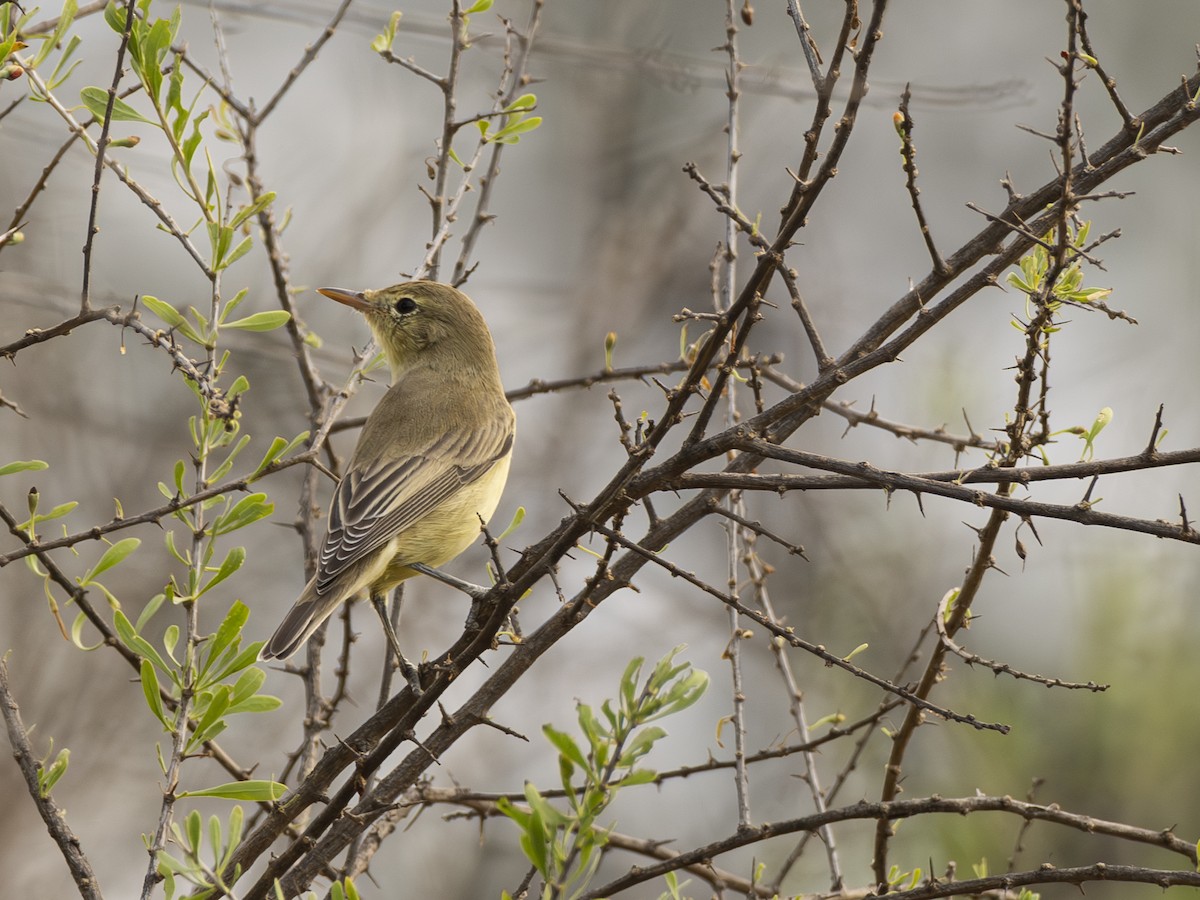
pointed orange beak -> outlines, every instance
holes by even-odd
[[[329,298],[363,312],[372,309],[372,305],[367,301],[362,292],[348,290],[337,288],[318,288],[317,292]]]

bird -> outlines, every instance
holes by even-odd
[[[492,335],[474,302],[451,285],[430,281],[411,281],[376,290],[317,289],[322,295],[362,312],[391,369],[392,385],[366,420],[353,453],[330,504],[327,530],[319,554],[316,572],[259,654],[262,660],[289,658],[342,603],[366,592],[375,604],[398,662],[414,689],[420,691],[414,668],[404,659],[383,607],[387,591],[418,573],[433,575],[471,592],[470,585],[436,571],[471,545],[497,507],[507,479],[515,437],[515,415],[503,391]]]

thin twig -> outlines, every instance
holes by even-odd
[[[729,662],[731,681],[731,723],[734,734],[734,783],[739,827],[748,827],[751,822],[749,770],[746,764],[746,708],[747,702],[742,663],[742,647],[744,632],[736,609],[728,607],[729,636],[724,656]],[[737,203],[739,148],[739,82],[742,65],[738,53],[736,0],[726,0],[724,51],[727,57],[726,179],[722,192],[728,202],[726,208],[733,209]],[[735,296],[737,279],[737,237],[739,226],[735,216],[727,215],[724,220],[724,240],[712,263],[712,299],[717,315],[724,316]],[[733,523],[726,523],[727,561],[727,589],[730,596],[737,596],[739,561],[743,554],[740,530]],[[725,392],[725,428],[731,428],[738,420],[736,382],[731,382]],[[740,494],[733,491],[725,501],[731,513],[740,506]],[[701,178],[693,165],[690,173],[696,178]]]
[[[1106,691],[1110,685],[1093,682],[1079,683],[1062,681],[1061,679],[1026,673],[1015,669],[1008,664],[986,659],[976,654],[968,652],[950,637],[946,624],[951,603],[956,599],[956,592],[950,591],[944,596],[933,619],[940,641],[946,650],[962,659],[969,665],[979,664],[989,669],[995,674],[1007,674],[1018,680],[1027,680],[1050,687],[1061,687],[1067,689],[1100,692]]]
[[[1041,821],[1049,821],[1090,834],[1110,835],[1134,842],[1165,848],[1194,864],[1197,858],[1194,843],[1179,839],[1169,831],[1144,829],[1063,811],[1057,804],[1047,806],[1015,800],[1010,797],[981,796],[957,798],[935,797],[887,802],[862,802],[791,820],[763,824],[679,854],[670,861],[637,868],[624,875],[591,889],[581,896],[581,900],[599,900],[699,861],[780,835],[814,830],[823,825],[841,821],[872,820],[883,823],[932,814],[965,815],[981,812],[999,812]],[[1145,883],[1200,885],[1200,873],[1193,871],[1168,871],[1127,868],[1142,872]],[[906,900],[928,897],[980,895],[970,882],[942,885],[945,890],[933,892],[920,889],[887,894]],[[1005,881],[1014,875],[1001,876],[987,889],[992,890],[1023,884],[1039,884],[1038,875],[1050,876],[1061,871],[1051,866],[1034,870],[1018,881]],[[1104,879],[1104,873],[1119,867],[1102,865],[1094,870],[1093,879]]]
[[[984,723],[972,715],[963,715],[935,705],[912,692],[893,684],[854,665],[844,658],[828,652],[823,646],[811,643],[797,636],[793,628],[779,625],[763,613],[745,606],[737,598],[716,589],[657,554],[604,526],[596,525],[595,530],[635,553],[719,600],[793,646],[815,655],[828,665],[841,668],[897,696],[919,711],[932,713],[944,719],[970,725],[979,730],[992,730],[1007,734],[1009,726],[998,723]]]
[[[272,112],[305,70],[316,58],[322,48],[334,35],[338,26],[354,0],[342,0],[338,8],[317,39],[305,48],[305,52],[298,63],[290,70],[284,80],[260,111],[253,116],[252,122],[256,125],[264,121]]]
[[[470,224],[462,238],[460,252],[450,282],[456,286],[462,284],[472,271],[471,261],[475,246],[485,226],[495,219],[489,211],[495,183],[500,171],[500,162],[506,145],[502,142],[493,142],[485,172],[479,178],[479,188]],[[511,51],[506,43],[504,76],[492,114],[509,106],[517,99],[519,91],[528,85],[530,78],[528,66],[535,39],[539,29],[545,0],[533,0],[528,22],[523,32],[516,32],[509,21],[505,19],[506,40],[516,39],[520,48],[515,61],[509,65]],[[505,79],[509,83],[506,89],[503,84]]]
[[[800,42],[802,50],[812,78],[814,90],[821,95],[824,79],[820,70],[821,57],[809,25],[805,19],[799,5],[799,0],[787,0],[788,12],[794,22]]]
[[[0,658],[0,710],[3,714],[12,751],[26,784],[27,789],[54,842],[62,854],[81,896],[87,900],[102,900],[99,882],[79,839],[67,824],[64,811],[55,802],[48,791],[43,792],[38,780],[44,768],[35,757],[17,704],[11,692],[5,655]]]
[[[98,232],[96,222],[106,150],[109,142],[109,131],[118,88],[123,74],[124,57],[131,35],[131,30],[134,19],[136,0],[126,0],[125,21],[116,56],[116,64],[112,83],[107,93],[106,107],[99,138],[96,143],[95,162],[88,221],[85,243],[83,249],[83,271],[80,308],[81,314],[90,310],[91,259],[95,236]]]
[[[915,161],[916,151],[912,133],[915,124],[909,109],[911,98],[911,84],[906,84],[896,116],[896,128],[901,138],[901,153],[906,180],[906,186],[915,215],[935,272],[945,274],[947,270],[946,263],[936,248],[928,221],[919,199],[920,191],[916,182],[918,172]]]

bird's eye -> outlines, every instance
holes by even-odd
[[[410,297],[403,297],[395,303],[395,310],[402,315],[411,313],[417,309],[417,303]]]

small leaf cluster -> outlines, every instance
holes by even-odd
[[[119,609],[120,603],[114,595],[97,577],[120,564],[141,545],[140,538],[126,538],[113,543],[102,539],[107,546],[97,561],[88,568],[84,575],[75,577],[75,581],[80,589],[96,589],[104,595],[112,608]],[[41,497],[37,487],[31,487],[27,493],[29,518],[17,524],[17,530],[23,532],[31,542],[38,540],[38,526],[47,521],[63,518],[79,505],[75,500],[54,505],[46,512],[41,511]],[[74,640],[78,646],[83,647],[80,636],[87,617],[82,611],[77,614],[69,635],[59,611],[58,603],[53,592],[54,580],[50,572],[44,569],[35,555],[25,557],[26,566],[41,580],[48,605],[64,637]],[[40,460],[27,460],[0,465],[0,476],[27,471],[40,471],[48,469],[48,464]],[[67,534],[64,522],[63,534]]]
[[[49,755],[39,763],[37,770],[38,794],[42,799],[48,798],[55,785],[65,775],[69,765],[70,749],[62,748],[51,762],[47,763]],[[53,741],[51,741],[50,753],[53,753]]]
[[[270,331],[285,325],[290,319],[290,313],[283,310],[269,310],[230,320],[229,316],[245,298],[248,290],[242,289],[225,305],[215,319],[211,320],[192,306],[188,306],[186,315],[170,303],[153,296],[144,295],[139,298],[141,303],[147,307],[173,331],[208,350],[213,350],[216,346],[220,329],[225,327],[254,332]],[[233,252],[233,258],[240,258],[250,247],[250,238],[246,237]],[[264,198],[274,196],[265,193]]]
[[[583,893],[598,865],[610,829],[599,825],[599,819],[621,789],[655,781],[656,773],[638,764],[667,733],[661,727],[648,724],[681,711],[698,701],[708,686],[708,675],[686,663],[674,663],[674,659],[684,648],[680,645],[658,661],[643,683],[644,658],[634,658],[623,672],[616,701],[605,700],[598,716],[589,704],[577,703],[577,719],[584,743],[548,724],[542,730],[558,752],[560,777],[567,804],[565,812],[552,804],[529,782],[525,786],[526,807],[519,807],[506,799],[499,801],[498,809],[521,828],[521,847],[544,881],[543,897],[575,897]]]
[[[1056,239],[1056,232],[1053,228],[1018,263],[1020,271],[1007,274],[1007,283],[1026,295],[1027,300],[1042,303],[1054,314],[1063,303],[1085,305],[1102,300],[1112,294],[1112,290],[1083,286],[1082,264],[1078,258],[1059,273],[1053,286],[1047,291],[1046,280],[1052,265],[1052,252]],[[1090,232],[1091,221],[1080,223],[1078,229],[1068,222],[1068,241],[1070,250],[1078,254],[1083,250]],[[1048,333],[1057,331],[1058,327],[1047,322],[1043,329]]]
[[[490,119],[482,119],[477,124],[485,143],[515,144],[519,142],[521,136],[535,130],[542,124],[543,118],[539,116],[531,116],[527,114],[536,107],[537,97],[532,93],[526,93],[519,97],[500,111],[501,120],[497,128],[493,131]]]
[[[394,42],[398,27],[403,14],[401,11],[394,11],[390,17],[388,23],[383,32],[375,36],[372,41],[370,47],[377,53],[383,54],[390,51]]]
[[[187,666],[184,656],[189,648],[180,646],[180,628],[173,624],[167,627],[161,642],[161,649],[144,636],[145,626],[161,604],[164,596],[159,594],[146,608],[136,622],[131,622],[119,609],[115,614],[114,623],[119,641],[141,657],[140,677],[147,706],[168,733],[175,729],[163,697],[179,700],[185,691],[194,698],[190,708],[190,730],[185,748],[187,753],[222,733],[227,727],[227,717],[239,713],[268,712],[281,705],[279,698],[257,693],[265,680],[265,673],[254,665],[262,642],[254,642],[244,649],[240,647],[242,632],[249,615],[249,609],[239,601],[235,602],[217,630],[198,647],[195,665]],[[242,799],[249,782],[236,782],[238,797]],[[195,792],[193,796],[208,796],[203,792]]]
[[[209,270],[214,274],[226,269],[249,251],[253,242],[247,233],[238,241],[238,229],[244,229],[249,219],[266,209],[275,199],[274,192],[264,192],[234,211],[222,198],[218,170],[205,146],[201,126],[213,110],[207,108],[196,111],[207,85],[203,83],[186,103],[184,97],[184,71],[181,52],[174,51],[181,22],[181,10],[177,7],[168,18],[153,19],[149,16],[151,0],[137,0],[126,44],[132,69],[137,76],[152,112],[148,116],[102,87],[84,87],[80,95],[84,106],[99,120],[135,122],[160,129],[171,149],[171,173],[185,196],[198,205],[209,240]],[[110,1],[105,10],[105,20],[115,32],[124,34],[127,17],[125,5]],[[203,148],[203,187],[193,170]],[[193,337],[199,343],[209,345],[205,338]],[[252,328],[242,321],[233,327]],[[286,320],[286,313],[275,313],[284,317],[274,327]],[[129,138],[118,142],[130,147]],[[174,328],[180,323],[168,322]]]
[[[207,838],[209,853],[205,854],[203,821],[199,812],[191,811],[181,827],[177,822],[171,825],[173,841],[180,849],[179,855],[173,855],[161,850],[157,859],[157,872],[162,877],[167,900],[173,900],[177,896],[186,895],[192,900],[203,900],[221,891],[227,892],[240,873],[236,868],[225,880],[225,871],[243,835],[244,813],[241,805],[235,805],[230,811],[228,822],[223,826],[219,818],[213,814],[208,821]],[[178,880],[188,884],[181,895]]]
[[[33,56],[25,61],[28,68],[38,70],[54,50],[61,48],[56,64],[50,75],[44,78],[48,91],[52,91],[67,80],[82,60],[71,60],[82,41],[78,35],[66,36],[78,12],[77,0],[65,0],[57,24],[52,32],[30,36],[30,40],[41,40],[41,46]],[[6,59],[10,53],[23,48],[25,44],[16,38],[16,34],[23,30],[37,10],[33,8],[15,21],[15,27],[6,33],[0,31],[0,61]],[[11,21],[10,10],[15,4],[5,3],[0,5],[0,30]],[[36,89],[30,96],[34,101],[44,102],[46,98],[37,94]]]

